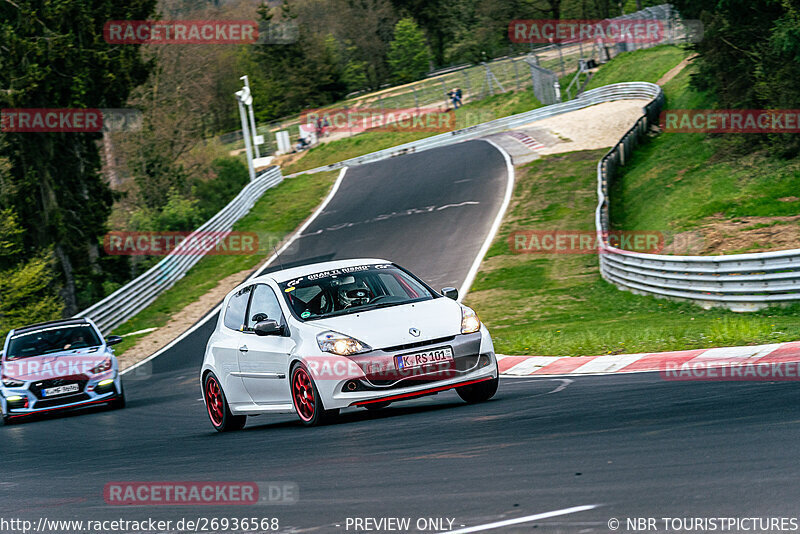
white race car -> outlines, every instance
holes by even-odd
[[[446,288],[439,294],[409,272],[387,260],[359,259],[314,264],[261,275],[239,286],[225,298],[216,328],[208,342],[201,371],[202,393],[212,425],[219,431],[242,429],[248,415],[295,412],[306,426],[319,424],[346,407],[382,408],[393,402],[436,393],[454,388],[467,403],[489,400],[497,391],[499,376],[491,337],[473,310],[457,302],[457,289]]]

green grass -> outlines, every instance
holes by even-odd
[[[665,74],[689,55],[688,51],[680,47],[672,45],[663,45],[655,47],[623,53],[601,67],[587,86],[587,90],[610,84],[631,81],[641,81],[655,83]]]
[[[245,232],[255,232],[259,238],[259,253],[254,255],[216,255],[204,257],[180,280],[171,288],[162,294],[150,305],[125,323],[116,328],[113,333],[119,335],[165,325],[173,315],[215,287],[221,279],[247,269],[252,269],[260,262],[273,253],[272,247],[298,227],[313,211],[327,194],[337,175],[337,171],[302,176],[286,180],[276,187],[267,191],[246,216],[236,223],[233,230]],[[120,354],[133,345],[143,335],[127,336],[115,351]]]
[[[797,320],[800,306],[770,309],[748,314],[739,314],[720,309],[704,310],[696,305],[641,296],[620,290],[600,278],[596,254],[570,254],[548,255],[511,253],[508,236],[515,230],[594,230],[596,163],[606,150],[595,150],[549,156],[518,169],[514,196],[501,228],[466,299],[466,303],[475,308],[492,333],[497,351],[506,354],[559,355],[586,355],[649,352],[788,341],[800,338],[800,324]]]
[[[311,149],[299,160],[283,169],[284,174],[290,174],[319,167],[438,134],[443,132],[399,131],[367,131],[348,138],[321,144]],[[541,107],[530,90],[517,92],[511,91],[464,105],[456,111],[456,129],[470,126],[505,116],[519,113]]]
[[[789,200],[800,192],[800,159],[787,160],[748,150],[745,154],[731,149],[731,142],[742,141],[747,143],[746,134],[739,134],[737,140],[729,134],[714,136],[701,133],[663,133],[639,147],[611,188],[612,223],[615,227],[630,230],[651,230],[678,232],[695,228],[710,216],[716,215],[731,219],[752,216],[787,216],[800,214],[800,200]],[[710,96],[693,90],[689,86],[690,69],[685,70],[664,86],[668,109],[711,108],[715,103]]]
[[[601,279],[596,254],[514,254],[508,237],[517,230],[594,230],[594,211],[596,204],[596,165],[607,149],[548,156],[518,169],[513,199],[499,232],[466,299],[491,330],[498,353],[567,356],[650,352],[777,342],[800,339],[800,304],[743,314],[717,308],[705,310],[692,303],[671,301],[622,291]],[[786,215],[800,213],[800,205],[784,198],[798,195],[800,184],[797,162],[777,161],[758,154],[726,159],[719,140],[700,134],[661,134],[635,152],[611,193],[612,216],[617,227],[632,230],[680,230],[689,228],[708,215],[721,212],[733,217],[752,215]],[[685,57],[685,52],[675,47],[660,47],[621,55],[602,67],[589,87],[634,80],[656,81]],[[714,106],[711,97],[688,88],[689,72],[685,70],[664,86],[669,108],[700,108]]]

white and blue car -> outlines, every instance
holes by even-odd
[[[37,324],[13,330],[6,337],[0,362],[0,402],[3,423],[7,424],[35,414],[78,408],[99,404],[107,404],[114,408],[122,408],[126,403],[117,360],[111,347],[123,340],[118,336],[104,337],[92,321],[88,319],[67,319]]]
[[[261,275],[237,287],[226,297],[215,329],[208,342],[200,374],[203,396],[211,423],[219,431],[242,429],[248,416],[269,413],[295,413],[305,425],[316,425],[347,407],[381,408],[395,402],[454,389],[467,403],[489,400],[497,391],[499,374],[491,336],[473,310],[457,301],[457,289],[447,288],[437,293],[413,274],[388,260],[357,259],[314,264]]]

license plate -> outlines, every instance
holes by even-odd
[[[427,365],[452,362],[454,359],[451,347],[444,347],[416,353],[405,355],[395,357],[396,364],[397,368],[401,370],[415,368]]]
[[[79,384],[71,384],[67,385],[49,388],[42,390],[42,396],[52,396],[65,394],[70,393],[79,392]]]

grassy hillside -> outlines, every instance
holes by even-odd
[[[607,84],[631,81],[641,81],[655,83],[665,74],[689,55],[688,51],[680,47],[671,45],[662,45],[653,48],[638,50],[621,54],[602,66],[594,76],[588,85],[587,89],[597,88]]]
[[[513,254],[507,237],[516,230],[593,230],[596,199],[596,164],[605,149],[549,156],[518,168],[514,197],[498,236],[483,263],[465,303],[473,307],[492,332],[498,352],[506,354],[559,355],[585,355],[648,352],[787,341],[800,338],[799,305],[747,314],[738,314],[721,309],[705,310],[691,303],[681,303],[631,294],[601,280],[596,254]]]
[[[680,242],[693,244],[686,252],[702,254],[760,251],[800,247],[800,159],[780,159],[763,152],[752,152],[748,147],[748,134],[663,133],[639,148],[611,190],[612,222],[616,228],[659,230],[684,238]],[[715,106],[712,98],[689,88],[690,69],[685,70],[664,86],[668,109],[709,108]]]
[[[498,234],[465,301],[474,307],[492,332],[498,352],[507,354],[576,355],[634,353],[787,341],[800,338],[800,304],[740,315],[723,309],[704,310],[696,305],[640,296],[619,289],[601,279],[596,254],[570,255],[513,254],[507,238],[517,230],[593,230],[596,201],[596,165],[606,149],[549,156],[518,168],[514,197]],[[798,184],[795,163],[775,161],[761,154],[726,158],[718,140],[701,135],[663,134],[637,151],[614,191],[612,201],[614,220],[619,228],[650,230],[689,228],[705,217],[721,211],[734,219],[742,214],[796,214]],[[686,53],[674,47],[661,47],[622,55],[601,68],[592,85],[637,80],[655,81],[682,60]],[[672,108],[709,107],[712,103],[706,95],[689,90],[687,71],[666,84],[667,101]]]

